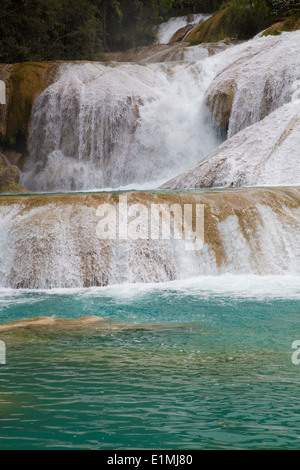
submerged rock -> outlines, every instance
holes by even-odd
[[[119,52],[108,54],[106,55],[111,61],[120,62],[134,62],[142,64],[180,61],[201,60],[223,51],[233,44],[230,40],[225,40],[217,43],[207,44],[203,44],[196,46],[189,46],[189,44],[183,42],[170,44],[156,44],[149,46],[143,46],[123,52]]]
[[[185,51],[189,45],[182,43],[179,44],[155,44],[148,46],[142,46],[122,52],[118,52],[107,54],[107,56],[110,60],[118,62],[126,62],[149,63],[155,63],[173,61],[184,60]]]

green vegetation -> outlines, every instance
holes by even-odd
[[[195,12],[216,12],[213,18],[202,24],[189,39],[192,44],[206,41],[210,42],[229,37],[246,39],[277,22],[281,23],[275,31],[297,29],[297,18],[299,18],[299,0],[132,0],[1,0],[0,19],[0,63],[16,63],[28,61],[77,60],[106,60],[105,51],[120,51],[155,42],[154,26],[170,17]]]
[[[0,63],[14,63],[28,61],[67,60],[100,60],[104,58],[103,52],[118,47],[125,48],[136,44],[153,42],[154,36],[152,29],[153,25],[158,21],[162,12],[169,9],[174,0],[30,0],[1,0],[0,19]]]
[[[299,9],[300,3],[293,0],[229,0],[224,2],[216,13],[209,19],[201,24],[188,35],[186,41],[193,45],[205,42],[216,42],[226,38],[242,40],[247,40],[263,30],[268,29],[266,34],[277,34],[281,31],[291,31],[299,28]],[[278,22],[281,24],[272,29]]]
[[[275,35],[279,34],[284,31],[288,32],[289,31],[294,31],[300,28],[300,3],[297,5],[289,4],[282,7],[277,14],[275,22],[269,27],[264,31],[264,35]]]

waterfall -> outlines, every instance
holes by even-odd
[[[231,107],[227,137],[231,137],[243,129],[261,120],[274,111],[290,101],[295,93],[295,87],[299,88],[300,66],[300,30],[292,33],[284,33],[280,36],[255,38],[236,48],[238,55],[234,54],[234,59],[215,77],[206,93],[208,101],[215,101],[215,105],[212,105],[214,115],[218,118],[218,95],[231,91],[233,96]]]
[[[194,27],[202,21],[204,21],[212,15],[204,14],[192,14],[181,17],[172,17],[167,21],[161,24],[157,27],[157,31],[158,43],[163,44],[168,44],[171,40],[175,33],[179,30],[189,25]]]
[[[231,63],[215,76],[206,93],[206,100],[216,120],[223,126],[228,125],[227,140],[204,158],[194,167],[162,185],[164,189],[236,186],[296,185],[300,182],[299,175],[300,89],[300,31],[277,37],[256,38],[238,47],[226,51],[220,55],[232,53],[234,57]]]
[[[100,239],[97,235],[97,207],[102,203],[117,204],[117,197],[109,193],[47,196],[28,196],[21,201],[16,197],[1,197],[0,202],[1,239],[0,244],[0,287],[43,289],[100,286],[130,282],[163,282],[176,279],[185,279],[195,276],[218,275],[228,273],[241,275],[250,274],[261,275],[300,274],[300,188],[289,189],[254,189],[211,191],[195,193],[160,193],[154,194],[133,192],[127,193],[129,207],[137,202],[147,205],[161,203],[187,205],[203,204],[205,213],[204,222],[204,248],[194,251],[185,250],[185,239],[138,239],[134,240],[110,239]]]
[[[52,195],[0,198],[0,223],[2,236],[0,243],[0,286],[24,288],[84,287],[143,282],[162,282],[202,275],[237,274],[299,274],[300,258],[299,245],[299,188],[276,188],[166,193],[158,191],[139,192],[159,187],[175,189],[232,186],[299,184],[299,157],[298,153],[299,131],[299,47],[300,31],[275,37],[257,38],[225,49],[204,59],[169,63],[62,63],[57,79],[36,98],[32,111],[29,140],[29,154],[21,178],[21,184],[33,191],[91,191],[86,194]],[[205,242],[201,251],[186,251],[183,240],[99,240],[96,233],[98,204],[105,203],[115,204],[116,189],[126,191],[131,202],[176,204],[180,205],[202,203],[205,207]],[[234,93],[229,117],[229,134],[226,140],[217,124],[216,96],[226,96],[226,85]]]
[[[145,66],[133,64],[104,65],[87,63],[62,66],[59,79],[36,99],[32,114],[29,142],[29,157],[20,183],[31,190],[49,191],[58,190],[88,190],[140,185],[154,187],[166,179],[192,166],[220,143],[220,137],[212,124],[203,101],[204,93],[210,80],[215,64],[208,60],[207,64],[197,63],[185,63],[172,65],[152,64]]]
[[[226,141],[215,150],[199,162],[197,166],[162,185],[162,189],[201,188],[235,186],[298,185],[300,181],[299,143],[300,139],[300,101],[296,100],[281,107],[262,120],[244,129]]]
[[[131,63],[62,63],[57,80],[36,98],[32,111],[29,140],[29,155],[21,177],[21,184],[31,190],[46,191],[70,191],[127,188],[146,189],[158,187],[165,182],[193,167],[222,143],[224,137],[214,120],[221,111],[217,106],[219,93],[226,87],[232,90],[233,96],[229,122],[228,138],[257,122],[290,101],[295,93],[300,67],[299,41],[300,33],[296,31],[276,37],[255,38],[244,43],[229,47],[211,56],[195,61],[196,52],[190,51],[191,61],[141,64]],[[206,106],[212,107],[212,113]]]

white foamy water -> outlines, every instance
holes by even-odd
[[[72,296],[73,298],[102,298],[109,297],[121,302],[125,300],[139,298],[156,292],[167,293],[171,292],[183,297],[190,295],[194,295],[200,297],[213,297],[245,299],[300,299],[300,275],[278,275],[274,276],[270,275],[263,276],[251,275],[236,275],[228,273],[217,276],[198,276],[190,278],[159,283],[133,283],[113,284],[108,286],[84,288],[64,288],[42,289],[38,291],[41,296]],[[1,307],[7,307],[9,306],[34,304],[40,302],[42,298],[32,294],[36,294],[36,289],[22,289],[0,288]]]
[[[29,189],[42,191],[63,190],[80,190],[125,187],[133,184],[148,187],[168,176],[172,176],[192,165],[218,145],[220,139],[211,127],[203,100],[204,93],[211,79],[216,64],[209,61],[205,66],[202,62],[171,65],[149,65],[145,66],[130,64],[108,65],[96,64],[66,65],[62,67],[60,78],[40,95],[35,103],[32,116],[30,138],[30,155],[20,182]]]
[[[97,63],[62,64],[58,79],[36,99],[32,114],[29,141],[29,157],[21,178],[21,184],[31,190],[46,191],[75,191],[111,188],[153,188],[191,168],[222,143],[221,137],[205,104],[208,95],[226,76],[230,82],[234,77],[236,90],[230,121],[230,134],[236,134],[239,129],[257,122],[295,97],[298,91],[297,84],[300,71],[299,58],[300,32],[296,31],[276,37],[256,38],[243,44],[232,46],[211,57],[179,63],[168,63],[139,65],[131,63],[117,63],[105,65]],[[253,145],[247,144],[251,153],[256,140],[252,136]],[[234,159],[238,155],[231,152]],[[272,185],[272,177],[267,182]]]
[[[240,131],[221,145],[213,152],[200,161],[197,166],[161,186],[168,189],[235,186],[271,186],[300,185],[300,161],[299,154],[300,132],[300,99],[279,108],[261,121]]]
[[[300,86],[300,30],[292,33],[284,33],[279,36],[255,38],[247,42],[240,47],[240,52],[229,65],[224,67],[222,71],[215,77],[207,91],[207,95],[214,95],[218,90],[225,91],[229,89],[233,90],[233,99],[228,131],[228,138],[246,127],[259,121],[278,108],[294,99]]]
[[[180,29],[188,25],[192,25],[196,26],[201,21],[208,19],[212,15],[203,14],[193,14],[181,17],[173,17],[158,26],[157,31],[158,43],[163,44],[168,44],[172,38],[175,33]]]
[[[291,60],[299,45],[299,31],[277,37],[256,38],[199,61],[140,65],[130,63],[105,65],[96,63],[62,64],[58,79],[36,99],[31,119],[30,154],[21,182],[27,188],[42,191],[84,191],[108,188],[154,188],[154,184],[186,172],[166,187],[175,188],[234,185],[297,184],[299,171],[299,134],[298,59]],[[25,206],[25,201],[0,208],[0,286],[36,289],[79,288],[146,283],[159,283],[216,277],[223,281],[228,273],[235,276],[291,276],[297,278],[300,274],[300,214],[297,188],[286,197],[284,190],[265,195],[245,196],[243,209],[235,207],[234,211],[213,202],[209,203],[213,217],[206,229],[210,239],[199,252],[186,252],[181,241],[99,241],[96,235],[97,217],[91,204],[46,203],[36,207]],[[223,143],[205,104],[207,94],[226,71],[230,74],[233,69],[237,72],[237,96],[242,106],[242,91],[248,83],[253,85],[244,93],[247,98],[241,111],[233,105],[232,122],[243,121],[243,129],[237,131]],[[270,94],[269,107],[265,108],[265,117],[261,117],[261,100],[255,98],[255,85],[259,98],[263,89]],[[257,66],[255,83],[249,64]],[[242,120],[244,110],[249,118]]]
[[[197,251],[186,251],[185,240],[106,240],[100,240],[97,236],[96,230],[99,219],[96,214],[97,202],[91,197],[72,204],[72,199],[42,204],[36,207],[22,203],[0,207],[1,238],[0,243],[0,287],[7,287],[37,289],[62,288],[77,288],[129,283],[156,283],[187,279],[202,276],[221,276],[226,274],[243,275],[280,276],[285,275],[300,276],[300,224],[299,191],[295,189],[287,193],[283,190],[270,192],[263,196],[259,192],[241,196],[240,200],[251,208],[227,213],[228,208],[222,206],[222,193],[219,197],[219,207],[214,200],[206,203],[206,211],[212,210],[214,215],[204,220],[204,232],[208,238],[202,249]],[[237,201],[239,197],[238,191],[236,195]]]

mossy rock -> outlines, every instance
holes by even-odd
[[[16,166],[10,165],[6,158],[5,158],[3,154],[0,153],[0,181],[6,180],[10,180],[15,182],[16,183],[20,182],[19,181],[20,175],[20,171]]]
[[[3,180],[5,181],[0,181],[0,193],[5,194],[10,194],[25,193],[29,193],[27,192],[29,191],[19,184],[11,180]]]
[[[6,85],[6,105],[1,105],[0,122],[0,140],[10,144],[15,143],[16,137],[22,135],[26,141],[28,130],[32,106],[35,99],[42,91],[54,81],[56,73],[58,69],[59,62],[28,62],[16,64],[0,64],[0,80],[4,81]]]
[[[251,37],[252,33],[252,26],[249,17],[249,9],[242,6],[229,6],[221,9],[206,21],[202,22],[187,35],[185,41],[190,43],[190,45],[196,45],[202,43],[209,43],[221,41],[226,38],[235,39],[247,39]]]
[[[226,4],[217,12],[207,20],[201,23],[189,33],[185,39],[190,45],[196,45],[202,43],[209,43],[221,41],[225,38],[244,40],[250,39],[262,29],[267,27],[263,34],[264,36],[271,35],[277,35],[284,31],[289,32],[294,31],[300,28],[300,6],[295,5],[295,8],[287,10],[281,14],[284,16],[273,19],[270,16],[260,19],[258,13],[245,4],[241,4],[233,3],[226,6]]]
[[[169,42],[171,44],[173,43],[182,41],[188,32],[192,30],[194,26],[191,24],[189,24],[185,26],[176,31]]]
[[[191,31],[191,33],[187,35],[185,41],[190,43],[191,45],[195,45],[201,43],[217,42],[218,40],[222,39],[223,34],[220,30],[220,25],[222,21],[223,16],[226,15],[226,9],[223,9],[204,22],[200,23],[200,25]],[[228,37],[228,35],[226,36],[223,37]]]
[[[293,15],[287,15],[287,17],[280,20],[272,25],[263,32],[263,36],[274,35],[278,35],[282,33],[280,32],[291,32],[300,29],[300,10],[296,10],[298,11],[292,11]]]

